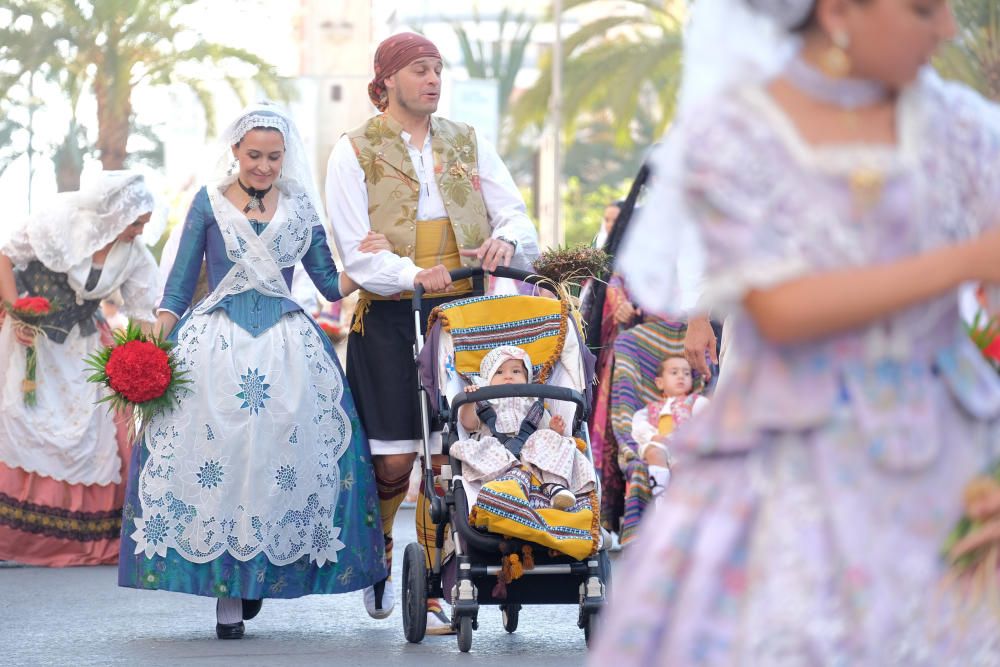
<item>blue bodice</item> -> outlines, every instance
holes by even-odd
[[[216,287],[234,265],[226,253],[225,244],[214,215],[206,190],[203,186],[195,196],[186,219],[177,256],[168,278],[160,308],[172,312],[180,318],[190,307],[201,267],[202,259],[206,260],[207,277],[210,291]],[[210,311],[223,310],[232,321],[255,337],[275,324],[284,314],[301,310],[300,306],[290,299],[265,295],[253,289],[225,298],[213,307]],[[323,227],[318,224],[312,228],[311,243],[301,262],[318,290],[328,301],[335,302],[341,298],[338,270],[333,260]],[[267,223],[250,220],[252,228],[259,235],[268,224],[280,224],[286,209],[280,203],[273,220]],[[287,285],[291,286],[294,266],[281,270]]]

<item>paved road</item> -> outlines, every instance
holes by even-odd
[[[393,666],[502,665],[559,667],[584,665],[587,654],[582,631],[576,627],[576,606],[524,607],[517,632],[509,636],[503,629],[497,608],[482,608],[471,654],[459,654],[455,636],[429,637],[417,646],[405,642],[398,606],[390,618],[379,622],[366,616],[360,593],[332,596],[311,596],[294,600],[266,600],[260,616],[247,624],[247,636],[241,641],[218,641],[214,635],[214,602],[206,598],[165,592],[148,592],[117,588],[115,568],[101,567],[56,569],[0,566],[0,665],[266,665],[340,665]],[[394,560],[395,578],[399,580],[403,548],[415,538],[412,510],[402,509],[399,516]]]

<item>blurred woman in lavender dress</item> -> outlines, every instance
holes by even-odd
[[[699,0],[692,20],[689,62],[715,63],[726,70],[710,103],[686,111],[658,159],[660,191],[649,205],[687,212],[661,224],[693,224],[707,252],[704,304],[732,316],[733,333],[726,375],[710,407],[673,441],[674,473],[661,507],[647,521],[613,594],[593,664],[750,665],[947,665],[1000,664],[995,616],[948,576],[943,545],[962,513],[963,487],[989,463],[1000,398],[1000,380],[965,334],[959,316],[957,290],[966,280],[1000,284],[1000,138],[992,121],[998,110],[959,85],[943,83],[925,66],[938,45],[957,31],[945,0]],[[625,252],[623,270],[642,307],[663,312],[670,289],[654,272],[672,260],[645,239]],[[770,44],[771,61],[761,59],[761,43]]]

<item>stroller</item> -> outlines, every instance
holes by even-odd
[[[422,641],[426,631],[426,599],[446,596],[453,605],[452,623],[462,653],[471,650],[473,630],[477,629],[480,605],[499,605],[506,632],[516,631],[522,604],[573,604],[579,607],[578,623],[589,646],[610,580],[610,562],[606,547],[610,542],[597,519],[600,506],[600,480],[594,492],[592,542],[589,555],[578,559],[530,541],[484,531],[470,524],[469,515],[479,490],[462,478],[462,462],[448,455],[448,464],[442,467],[440,482],[445,496],[431,495],[430,516],[437,526],[434,559],[420,543],[411,543],[405,548],[402,571],[402,602],[404,635],[412,644]],[[583,355],[588,355],[569,304],[543,296],[509,297],[519,299],[542,300],[534,305],[557,308],[556,321],[562,319],[559,363],[569,357],[587,380],[576,379],[577,388],[554,386],[557,373],[553,373],[550,384],[487,386],[470,393],[458,392],[453,398],[446,395],[439,371],[459,356],[451,352],[460,348],[440,318],[427,329],[427,345],[421,333],[421,302],[423,290],[418,286],[412,299],[417,341],[414,350],[420,378],[419,397],[421,406],[423,447],[423,480],[426,489],[433,489],[435,481],[430,455],[430,432],[442,429],[442,452],[448,454],[450,446],[459,439],[458,408],[464,404],[505,397],[526,396],[572,406],[571,433],[586,444],[586,456],[592,461],[586,418],[589,401],[584,395],[590,375],[584,370]],[[483,330],[511,332],[499,321],[511,315],[502,297],[471,297],[445,306],[492,308],[495,322]],[[533,553],[533,563],[525,562],[522,576],[506,583],[506,590],[499,593],[494,586],[509,564],[507,553]],[[534,284],[545,283],[546,278],[501,266],[492,275]],[[482,269],[463,268],[451,272],[452,281],[485,275]],[[448,537],[455,552],[447,564],[442,562]],[[490,343],[482,342],[483,355]]]

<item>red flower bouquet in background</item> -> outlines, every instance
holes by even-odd
[[[23,297],[15,301],[12,305],[12,309],[15,315],[21,317],[25,316],[30,317],[43,317],[52,313],[52,304],[46,297]]]
[[[4,303],[4,311],[22,328],[30,330],[34,336],[45,335],[40,325],[44,318],[53,312],[53,305],[47,298],[27,296],[17,299],[12,304]],[[37,369],[37,352],[34,344],[26,346],[26,368],[25,377],[22,383],[22,389],[25,406],[35,406],[37,402],[37,381],[36,377]]]
[[[340,320],[341,314],[341,303],[328,304],[313,316],[332,344],[336,345],[343,341],[346,336],[346,331]]]
[[[944,544],[944,553],[954,573],[972,582],[973,603],[983,596],[993,597],[1000,584],[997,577],[997,571],[1000,566],[1000,462],[995,462],[987,471],[979,475],[967,484],[963,492],[963,515]],[[979,312],[967,329],[970,337],[993,367],[1000,373],[1000,322],[995,318],[988,318]]]
[[[124,414],[130,407],[141,424],[145,424],[154,413],[161,409],[173,407],[176,403],[178,389],[190,381],[186,378],[186,371],[179,371],[171,351],[173,344],[144,334],[136,324],[130,323],[126,330],[114,333],[115,345],[104,348],[86,359],[87,365],[94,371],[88,380],[108,387],[112,392],[98,402],[109,402],[109,409]]]
[[[324,320],[320,320],[319,323],[322,330],[328,337],[332,343],[336,344],[343,340],[344,334],[341,325]]]
[[[967,328],[970,337],[979,348],[985,358],[1000,372],[1000,322],[995,318],[987,318],[981,312],[976,314],[972,322]]]

